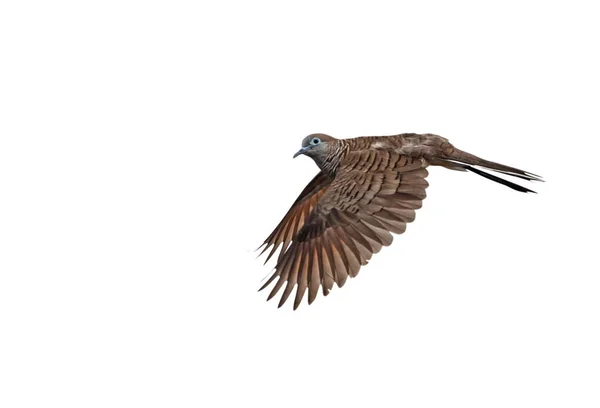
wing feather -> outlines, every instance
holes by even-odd
[[[266,258],[265,263],[274,255],[279,247],[282,246],[280,256],[283,254],[304,224],[305,220],[324,194],[332,181],[325,173],[319,172],[304,189],[279,224],[259,248],[264,247],[259,256],[271,247],[272,249]]]
[[[368,151],[352,152],[344,159],[334,179],[330,179],[322,173],[318,174],[305,189],[281,222],[265,242],[265,249],[273,246],[272,253],[282,246],[273,274],[260,290],[268,286],[279,277],[267,299],[272,298],[286,284],[278,306],[284,305],[296,286],[294,310],[300,305],[307,291],[309,305],[317,298],[318,288],[322,287],[323,295],[327,296],[334,286],[343,287],[348,277],[356,277],[362,265],[366,265],[373,254],[379,252],[383,246],[389,246],[393,240],[392,233],[401,234],[406,230],[406,226],[415,219],[415,210],[421,207],[428,186],[426,162],[386,149],[373,149]]]

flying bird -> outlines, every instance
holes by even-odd
[[[261,246],[262,254],[272,247],[265,264],[281,246],[274,271],[261,290],[277,280],[266,300],[273,298],[285,284],[279,307],[283,305],[296,287],[294,310],[299,306],[307,290],[309,305],[315,300],[319,287],[326,297],[335,284],[341,288],[349,277],[355,277],[362,266],[367,264],[372,255],[392,243],[392,233],[399,234],[404,232],[407,224],[415,219],[415,210],[421,207],[428,185],[426,168],[430,165],[440,166],[453,170],[472,172],[520,192],[529,193],[534,191],[479,169],[483,168],[529,181],[543,181],[540,176],[515,168],[485,160],[456,148],[447,139],[437,135],[408,133],[391,136],[375,136],[340,139],[324,134],[311,134],[303,139],[301,149],[293,156],[306,155],[314,160],[320,171],[304,189],[282,220]]]

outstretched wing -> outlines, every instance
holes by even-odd
[[[279,246],[283,244],[280,257],[301,228],[302,228],[309,215],[321,197],[322,197],[332,181],[325,173],[319,172],[308,185],[304,189],[275,229],[259,248],[264,246],[261,255],[269,248],[273,247],[267,258],[265,264],[279,248]]]
[[[272,298],[286,284],[279,306],[283,305],[297,284],[294,310],[298,307],[307,289],[309,304],[313,302],[321,285],[324,295],[328,294],[335,282],[339,288],[343,286],[348,276],[353,277],[357,275],[361,266],[367,264],[368,260],[384,246],[390,245],[393,238],[390,232],[399,234],[404,232],[407,224],[415,219],[415,210],[421,207],[428,184],[425,179],[429,173],[424,167],[428,164],[421,159],[404,156],[392,151],[378,149],[351,153],[347,156],[332,183],[322,194],[298,233],[291,236],[291,245],[280,256],[273,274],[261,289],[266,287],[279,277],[268,298]]]

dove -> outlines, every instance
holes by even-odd
[[[259,248],[263,248],[259,256],[271,247],[265,263],[280,249],[274,271],[259,291],[265,289],[277,279],[267,299],[271,299],[284,287],[278,306],[282,306],[296,288],[293,310],[297,309],[308,290],[308,305],[316,299],[320,287],[324,296],[328,295],[334,286],[343,287],[348,277],[356,277],[361,267],[367,264],[373,254],[392,243],[393,234],[404,234],[407,224],[415,220],[415,211],[420,208],[426,196],[428,166],[441,166],[451,170],[471,172],[523,193],[535,193],[529,189],[483,170],[481,168],[529,181],[543,181],[540,176],[515,168],[483,159],[454,147],[446,138],[437,135],[408,133],[390,136],[370,136],[347,139],[339,139],[318,132],[303,138],[301,149],[293,157],[307,156],[314,160],[321,171],[306,186],[278,225]]]

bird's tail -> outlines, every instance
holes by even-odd
[[[511,176],[530,181],[544,181],[541,177],[532,173],[512,167],[483,159],[469,153],[460,150],[452,146],[445,146],[450,148],[443,149],[441,155],[429,160],[432,165],[440,165],[455,170],[469,171],[518,191],[535,193],[536,192],[492,174],[486,172],[474,166],[485,168],[506,175]]]

